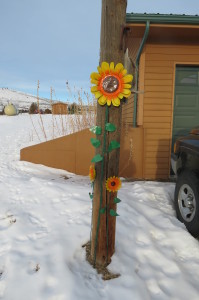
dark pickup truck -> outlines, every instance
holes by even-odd
[[[177,217],[180,221],[184,223],[190,233],[195,237],[199,237],[199,127],[192,129],[189,135],[178,139],[177,140],[174,146],[174,152],[171,157],[171,164],[173,171],[177,177],[175,192],[175,206]]]

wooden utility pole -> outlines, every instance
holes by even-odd
[[[116,204],[113,203],[113,199],[117,195],[106,191],[106,179],[112,176],[118,176],[119,170],[119,159],[120,151],[117,149],[105,155],[103,163],[95,163],[96,173],[97,174],[94,187],[92,226],[91,241],[91,257],[95,265],[105,266],[110,263],[113,254],[115,250],[115,239],[116,217],[108,217],[108,223],[107,218],[108,211],[100,215],[100,224],[99,231],[97,232],[100,201],[100,193],[103,185],[102,197],[102,207],[107,207],[107,203],[109,202],[109,208],[116,210]],[[122,27],[125,23],[126,17],[126,12],[127,0],[102,0],[101,27],[100,52],[100,64],[104,61],[109,63],[114,62],[115,64],[124,62],[124,52],[120,48],[121,37],[122,31]],[[109,117],[108,122],[114,124],[117,129],[115,132],[107,133],[107,140],[110,145],[110,140],[115,140],[120,143],[121,121],[121,115],[122,111],[121,104],[118,108],[112,105],[109,109]],[[101,106],[97,103],[97,118],[96,125],[102,127],[102,135],[97,137],[101,142],[101,146],[96,149],[96,154],[102,153],[102,149],[105,119],[105,106]],[[103,178],[101,178],[101,171],[103,167]]]

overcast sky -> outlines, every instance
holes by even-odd
[[[68,97],[66,87],[66,81],[68,81],[71,88],[75,85],[78,88],[88,89],[90,85],[89,80],[90,73],[96,70],[99,60],[100,29],[101,13],[101,0],[0,0],[0,87],[6,87],[36,95],[37,91],[37,81],[40,80],[40,94],[41,96],[50,98],[50,86],[55,90],[56,98],[66,101]],[[159,13],[194,14],[199,14],[199,0],[169,0],[165,1],[159,0],[128,0],[127,12],[147,13]]]

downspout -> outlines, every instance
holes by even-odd
[[[135,70],[135,89],[136,93],[134,95],[134,104],[133,121],[133,127],[136,127],[137,115],[137,92],[138,88],[139,70],[139,63],[141,54],[146,41],[149,33],[150,22],[148,19],[146,22],[146,26],[144,35],[138,51],[136,59]]]

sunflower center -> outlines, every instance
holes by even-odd
[[[102,84],[102,86],[105,92],[109,93],[113,93],[114,92],[118,89],[119,85],[119,82],[117,78],[113,76],[109,75],[111,76],[106,76],[103,81]]]
[[[111,183],[111,186],[115,186],[116,184],[113,180]]]

